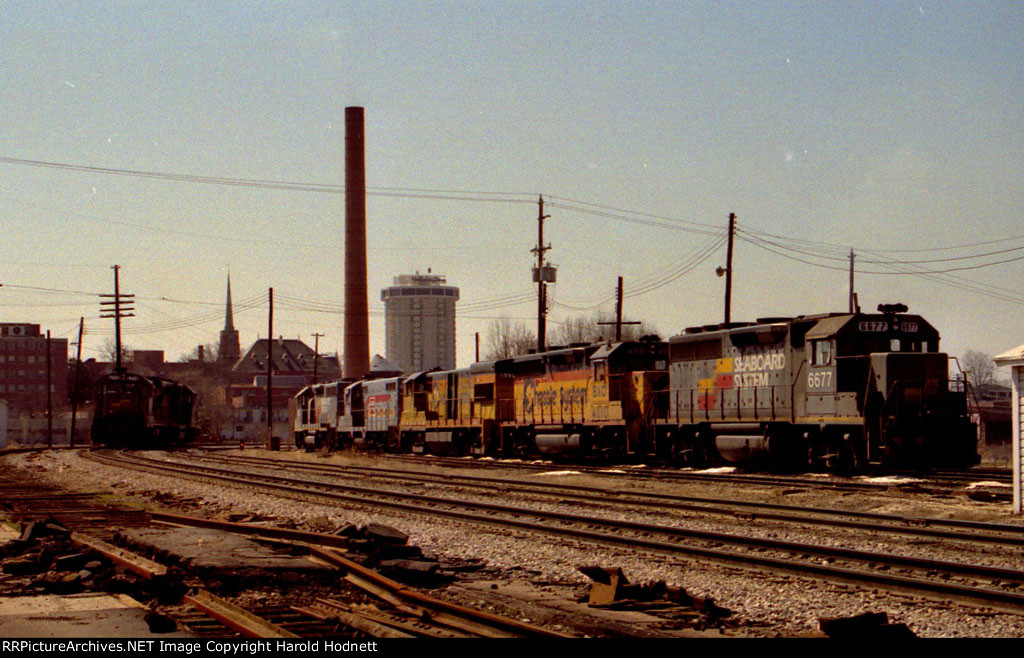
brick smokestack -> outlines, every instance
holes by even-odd
[[[346,186],[345,273],[344,363],[343,377],[361,377],[369,372],[368,293],[367,288],[366,239],[365,150],[364,111],[363,107],[346,107],[345,112],[346,135],[345,140]]]

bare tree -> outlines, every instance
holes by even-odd
[[[962,356],[963,367],[966,372],[968,380],[975,389],[982,387],[995,382],[995,364],[989,355],[979,351],[969,350]]]
[[[197,346],[187,353],[180,356],[178,360],[179,363],[190,363],[194,362],[213,363],[217,362],[219,351],[219,344],[215,343],[209,343],[202,347],[202,358],[200,358],[200,346]]]
[[[570,318],[557,327],[552,333],[552,344],[568,345],[574,343],[591,343],[614,339],[615,333],[614,324],[599,324],[609,322],[614,323],[614,315],[609,312],[598,312],[589,316],[581,315]],[[637,325],[630,324],[622,326],[622,340],[637,340],[640,336],[656,333],[656,329],[644,323]]]
[[[485,338],[487,347],[484,353],[484,360],[496,360],[528,353],[530,349],[535,348],[537,340],[535,335],[523,321],[513,321],[510,317],[490,322]]]
[[[183,372],[176,375],[177,380],[191,387],[196,392],[195,422],[203,433],[215,438],[220,438],[222,430],[232,425],[233,410],[226,393],[225,382],[216,371],[216,363],[195,363],[196,369]]]
[[[101,356],[108,362],[113,363],[117,361],[117,353],[116,340],[111,337],[107,337],[104,341],[100,349]],[[131,363],[132,359],[132,349],[122,342],[121,347],[121,361],[123,365],[127,365]]]

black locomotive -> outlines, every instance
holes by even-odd
[[[114,447],[141,448],[154,448],[176,446],[195,441],[197,430],[193,423],[193,410],[197,395],[189,386],[163,378],[115,371],[100,378],[96,386],[96,397],[91,435],[93,444]]]
[[[939,332],[919,315],[908,315],[904,305],[880,305],[877,314],[837,313],[789,318],[765,318],[755,322],[693,328],[670,340],[669,389],[660,396],[654,429],[654,444],[659,452],[692,464],[758,461],[801,467],[827,467],[840,470],[861,470],[871,465],[918,468],[935,466],[968,467],[978,462],[976,429],[968,414],[966,393],[949,382],[947,355],[938,351]]]

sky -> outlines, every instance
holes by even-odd
[[[0,227],[0,321],[35,323],[73,341],[84,316],[83,358],[100,357],[113,332],[112,320],[100,319],[99,294],[113,293],[113,265],[119,265],[121,292],[135,294],[135,317],[124,320],[124,344],[133,349],[163,349],[169,361],[219,339],[229,272],[242,350],[267,332],[267,289],[274,288],[274,334],[312,342],[318,332],[322,352],[342,352],[344,287],[344,107],[365,107],[370,354],[385,353],[382,290],[398,275],[431,270],[459,288],[457,351],[460,367],[474,360],[474,336],[504,317],[536,327],[536,291],[531,279],[540,195],[545,199],[545,240],[559,276],[550,293],[549,333],[574,315],[613,312],[616,277],[624,277],[624,315],[650,324],[664,337],[723,319],[725,237],[729,213],[736,213],[732,320],[847,310],[850,250],[855,251],[855,286],[862,309],[900,301],[940,329],[944,352],[998,354],[1024,341],[1024,2],[965,2],[616,2],[559,0],[530,2],[66,2],[10,1],[0,22]]]

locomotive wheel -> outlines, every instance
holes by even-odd
[[[856,465],[856,457],[854,449],[850,441],[846,441],[840,436],[829,437],[827,443],[830,449],[828,458],[826,462],[829,470],[834,474],[842,476],[847,476],[854,472]]]
[[[691,431],[684,430],[679,432],[672,442],[673,458],[677,463],[690,467],[702,467],[708,464],[707,454],[699,435]]]
[[[626,455],[626,438],[624,432],[613,430],[604,430],[599,432],[595,443],[599,453],[605,461],[612,463],[617,463],[623,461]]]

